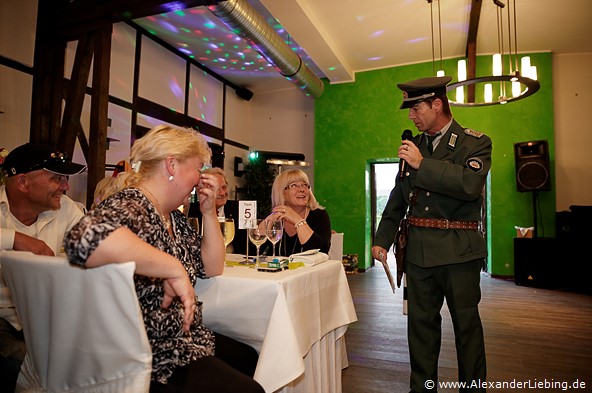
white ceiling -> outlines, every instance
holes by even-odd
[[[283,27],[289,34],[288,39],[301,47],[299,54],[317,75],[326,77],[333,83],[353,82],[358,72],[432,60],[432,43],[430,21],[430,7],[434,10],[436,60],[440,59],[438,31],[438,5],[439,1],[442,38],[442,59],[465,56],[471,0],[434,0],[432,6],[425,0],[247,0],[265,15],[267,10],[279,23],[275,30],[285,34]],[[519,52],[551,52],[557,54],[592,52],[592,0],[516,0],[517,38]],[[212,28],[200,31],[198,39],[192,40],[180,32],[160,35],[175,47],[183,47],[195,54],[196,59],[233,82],[257,93],[296,87],[270,67],[259,67],[263,72],[253,73],[246,69],[229,72],[220,61],[210,61],[207,56],[200,56],[214,40],[202,39],[216,29]],[[477,54],[490,54],[498,51],[496,7],[492,0],[483,0],[477,42]],[[207,18],[209,22],[217,24],[218,31],[226,29],[203,7],[185,13],[185,18],[176,20],[170,15],[162,15],[175,25],[188,24],[191,18]],[[135,21],[149,30],[154,30],[163,20],[151,17]],[[507,34],[507,15],[504,10],[504,51],[508,51]],[[230,31],[226,30],[226,38],[236,42]],[[274,23],[271,16],[268,21]]]

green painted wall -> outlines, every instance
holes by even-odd
[[[368,197],[368,162],[395,158],[402,131],[407,128],[417,132],[408,117],[408,110],[398,110],[403,95],[396,84],[432,74],[432,62],[357,73],[355,83],[326,85],[323,95],[315,100],[315,144],[314,185],[315,195],[330,213],[333,229],[344,233],[344,253],[358,254],[360,270],[370,267],[370,217],[367,213]],[[453,113],[459,124],[488,134],[493,140],[492,167],[490,173],[489,270],[493,275],[510,276],[514,274],[513,250],[514,226],[533,226],[533,192],[520,193],[516,189],[513,143],[546,139],[549,143],[552,182],[554,186],[554,128],[552,84],[552,59],[550,53],[530,54],[532,64],[536,65],[541,88],[535,95],[513,103],[482,107],[452,107]],[[539,192],[539,236],[555,236],[555,191]],[[491,74],[490,56],[477,58],[477,75]],[[443,65],[447,75],[456,75],[456,60],[446,60]]]

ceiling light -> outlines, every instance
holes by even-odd
[[[520,69],[518,66],[518,55],[516,25],[516,0],[508,0],[507,19],[507,35],[509,50],[508,54],[504,57],[503,38],[504,28],[502,18],[505,5],[501,0],[493,0],[497,13],[497,20],[499,53],[494,54],[492,60],[492,75],[477,77],[465,81],[466,74],[462,72],[459,64],[458,82],[448,85],[447,92],[456,91],[456,101],[450,100],[450,104],[454,106],[480,106],[504,104],[526,98],[540,90],[540,84],[537,80],[537,69],[530,64],[530,57],[526,56],[521,59]],[[458,93],[465,86],[475,86],[483,83],[483,101],[464,102],[464,93]],[[504,74],[503,58],[508,60],[509,72]],[[514,8],[512,18],[510,8]],[[513,33],[511,26],[511,20],[513,20]]]
[[[442,40],[441,27],[440,8],[440,4],[439,0],[438,1],[438,28],[439,44],[440,64],[439,68],[436,72],[435,52],[434,29],[433,0],[426,0],[430,5],[431,34],[432,54],[432,60],[433,72],[436,76],[440,77],[446,75],[443,69],[442,54]]]

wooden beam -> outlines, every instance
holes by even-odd
[[[65,88],[65,104],[61,126],[61,131],[59,147],[72,158],[76,142],[77,133],[81,127],[80,121],[85,97],[86,88],[88,83],[95,45],[94,37],[95,33],[86,33],[78,42],[70,81]]]
[[[94,198],[94,191],[98,182],[105,177],[106,152],[108,120],[109,86],[110,72],[110,62],[112,30],[112,24],[108,28],[106,27],[96,31],[93,70],[93,81],[91,103],[89,139],[87,194],[87,206],[91,206]]]
[[[471,0],[471,6],[468,32],[466,50],[467,64],[467,79],[472,79],[476,77],[476,65],[477,43],[477,36],[480,19],[482,0]],[[467,102],[475,102],[475,85],[472,84],[467,87]]]
[[[31,117],[30,141],[34,143],[43,143],[58,148],[58,144],[60,128],[60,122],[62,111],[62,97],[66,42],[54,39],[52,21],[56,14],[60,12],[68,1],[64,0],[40,0],[38,4],[38,11],[34,59]]]

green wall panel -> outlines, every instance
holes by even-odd
[[[344,233],[344,253],[358,253],[359,267],[363,269],[370,267],[370,218],[366,212],[367,197],[367,166],[370,161],[396,158],[396,151],[400,143],[402,130],[408,128],[418,133],[408,117],[408,110],[398,110],[403,95],[395,84],[432,74],[432,63],[426,63],[358,73],[355,83],[330,85],[326,82],[324,94],[315,100],[315,194],[330,214],[333,229]],[[452,107],[453,113],[459,124],[488,134],[493,140],[492,167],[490,173],[490,216],[488,237],[490,241],[489,270],[493,275],[512,276],[514,267],[513,250],[514,226],[533,226],[533,192],[520,193],[516,189],[513,143],[546,139],[549,143],[552,182],[554,186],[554,134],[551,53],[530,54],[532,64],[536,65],[541,88],[539,92],[529,98],[508,104],[482,107]],[[555,236],[555,191],[538,192],[539,211],[539,236]],[[484,57],[477,60],[477,75],[491,74],[490,56]],[[444,69],[448,75],[456,75],[456,60],[445,60]]]

